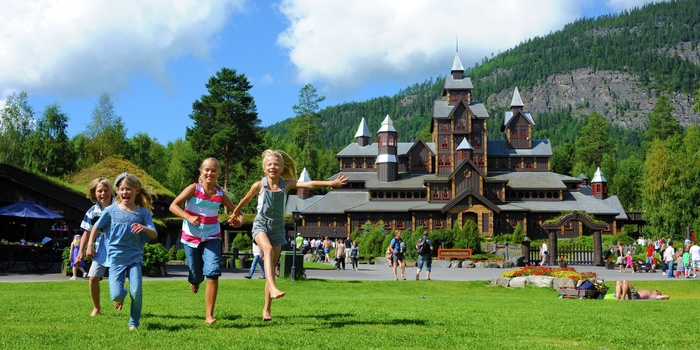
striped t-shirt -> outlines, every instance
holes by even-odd
[[[223,193],[217,186],[215,195],[210,197],[206,194],[201,184],[196,183],[194,195],[186,201],[184,211],[190,215],[197,215],[200,219],[200,226],[191,225],[187,220],[183,220],[181,242],[191,247],[196,248],[202,242],[217,239],[221,239],[221,233],[218,215],[219,208],[223,201]]]

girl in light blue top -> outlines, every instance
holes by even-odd
[[[281,246],[286,243],[284,220],[284,214],[287,191],[296,188],[313,189],[326,186],[339,187],[347,183],[347,176],[340,174],[335,180],[327,181],[296,182],[296,162],[284,152],[279,150],[275,151],[268,149],[262,153],[262,168],[265,176],[259,181],[253,184],[249,191],[232,212],[237,213],[256,196],[258,196],[257,214],[254,220],[252,234],[253,240],[260,248],[264,257],[264,270],[266,279],[265,290],[265,302],[262,319],[264,321],[271,321],[270,311],[272,299],[280,298],[286,294],[278,289],[275,282],[275,271],[281,251]]]
[[[87,254],[90,258],[95,256],[94,242],[99,230],[103,232],[103,241],[107,248],[107,256],[106,263],[110,270],[109,277],[110,297],[118,311],[122,309],[127,293],[125,282],[127,271],[129,275],[131,303],[129,330],[136,330],[140,323],[142,303],[142,265],[145,243],[158,237],[153,223],[151,213],[153,194],[143,187],[137,177],[132,174],[123,173],[116,178],[115,185],[119,191],[115,203],[104,210],[100,218],[93,226],[88,244]]]

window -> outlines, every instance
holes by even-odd
[[[397,223],[397,229],[403,230],[404,228],[405,230],[405,225],[403,221],[401,221]]]
[[[517,139],[519,138],[517,129],[511,131],[511,136],[513,139]]]
[[[448,149],[449,145],[448,141],[448,137],[447,136],[443,136],[442,141],[442,149]]]
[[[437,200],[441,199],[440,198],[440,195],[438,190],[436,189],[433,190],[432,199]]]
[[[611,231],[610,224],[607,224],[606,228],[602,231],[606,232],[610,232]]]
[[[427,226],[427,223],[425,219],[421,219],[419,224],[421,224],[419,225],[425,228],[429,228]]]
[[[442,125],[442,131],[444,132],[448,132],[449,130],[448,126],[446,123]]]
[[[384,229],[386,230],[390,230],[392,229],[392,225],[391,222],[386,222],[384,225]]]
[[[448,200],[450,199],[450,195],[448,190],[447,189],[443,189],[442,199],[444,200]]]
[[[528,134],[527,129],[528,128],[524,127],[520,130],[520,138],[524,139],[528,138]]]
[[[440,229],[443,228],[442,220],[435,220],[435,227],[436,229]]]
[[[394,146],[396,145],[395,138],[393,135],[387,135],[388,141],[388,145],[390,146]]]
[[[481,138],[477,136],[474,136],[473,141],[473,147],[476,149],[481,149]]]
[[[571,223],[570,221],[565,223],[565,230],[572,230],[573,228],[572,221]]]

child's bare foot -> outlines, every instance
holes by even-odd
[[[121,311],[123,307],[123,303],[125,302],[121,301],[115,301],[114,304],[115,309],[119,310],[120,311]]]
[[[272,319],[270,312],[271,311],[265,310],[264,309],[263,314],[262,321],[266,322],[267,321],[271,321]]]
[[[130,331],[134,331],[138,329],[137,328],[136,326],[130,326],[129,329]]]
[[[216,318],[209,318],[205,320],[206,324],[213,324],[218,321]]]
[[[100,314],[100,309],[98,308],[94,308],[91,314],[90,313],[90,317],[93,317],[99,314]]]
[[[198,293],[199,285],[191,284],[190,283],[190,288],[193,294],[194,293]]]
[[[286,292],[281,291],[277,289],[274,289],[276,290],[270,292],[270,297],[273,299],[275,299],[283,297],[285,294],[286,296]]]

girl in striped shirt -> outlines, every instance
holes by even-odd
[[[235,206],[225,194],[217,182],[218,178],[221,174],[220,163],[214,158],[207,158],[201,163],[199,181],[188,186],[179,194],[169,207],[170,211],[183,219],[181,241],[185,248],[187,264],[189,269],[189,277],[190,289],[192,293],[197,293],[200,285],[206,277],[205,308],[205,323],[211,324],[217,321],[214,317],[214,310],[218,289],[218,279],[221,274],[220,268],[221,246],[221,231],[218,219],[219,208],[222,204],[233,212],[227,221],[234,227],[241,227],[244,215],[240,212],[236,216]]]

